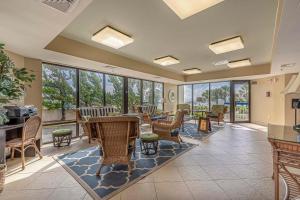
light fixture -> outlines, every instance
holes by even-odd
[[[91,39],[94,41],[113,48],[115,49],[118,49],[131,43],[134,41],[132,38],[127,35],[116,30],[108,26],[105,27],[93,35]]]
[[[241,67],[250,66],[251,64],[251,63],[250,59],[242,59],[244,60],[230,61],[227,65],[229,66],[227,67],[234,68]]]
[[[226,60],[222,60],[220,61],[214,62],[212,63],[216,66],[224,65],[228,64],[228,61]]]
[[[225,0],[163,0],[176,14],[182,20],[195,14],[206,9],[215,5]]]
[[[193,68],[184,70],[183,71],[184,74],[189,74],[187,75],[202,73],[202,71],[200,69],[196,68]]]
[[[179,60],[171,56],[167,56],[163,57],[154,59],[154,61],[153,62],[160,65],[165,66],[176,64],[180,63]]]
[[[238,37],[235,37],[227,39],[221,41],[215,42],[209,45],[209,49],[211,49],[215,54],[219,54],[228,52],[240,49],[243,49],[244,47],[243,41],[241,37],[240,36],[236,36]]]

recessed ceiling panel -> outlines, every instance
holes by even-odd
[[[271,57],[272,43],[277,5],[277,0],[227,0],[220,3],[183,20],[180,20],[168,6],[161,0],[128,0],[124,1],[118,0],[94,0],[62,33],[63,36],[102,49],[137,60],[158,67],[182,74],[183,69],[194,68],[199,68],[204,72],[228,69],[228,65],[215,65],[215,63],[225,60],[231,61],[243,58],[251,58],[252,65],[256,65],[271,62]],[[119,49],[113,49],[91,41],[92,35],[105,26],[116,27],[123,32],[134,36],[134,42]],[[244,44],[244,48],[237,51],[233,51],[222,54],[216,54],[209,49],[209,45],[214,42],[235,36],[241,36]],[[154,65],[153,60],[164,55],[173,55],[180,59],[180,63],[174,65],[166,66]]]

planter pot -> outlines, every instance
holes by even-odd
[[[0,193],[3,191],[4,187],[5,180],[5,176],[6,166],[4,165],[0,165]]]

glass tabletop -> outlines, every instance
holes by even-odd
[[[285,126],[281,125],[269,124],[268,127],[268,138],[278,140],[292,142],[296,143],[300,143],[300,134],[292,128],[294,127],[292,126]]]

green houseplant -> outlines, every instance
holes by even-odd
[[[2,106],[13,100],[18,100],[24,93],[25,86],[30,84],[35,78],[34,74],[28,71],[24,68],[17,68],[13,62],[9,57],[4,51],[4,44],[0,44],[0,126],[3,125],[9,121],[6,115],[6,110]],[[5,180],[5,176],[4,176],[6,168],[6,164],[0,164],[0,192],[2,192]]]
[[[17,68],[14,63],[8,56],[4,51],[4,44],[0,44],[0,125],[3,125],[8,122],[6,115],[5,116],[6,110],[2,108],[4,107],[2,106],[13,100],[17,100],[24,94],[24,90],[26,85],[30,86],[30,83],[35,79],[35,75],[28,71],[27,69],[23,68]]]

